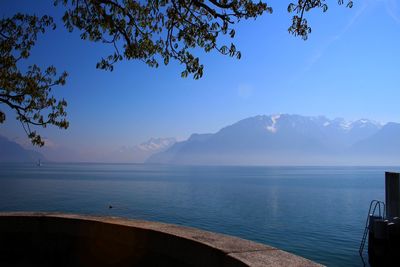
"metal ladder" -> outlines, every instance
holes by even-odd
[[[369,224],[370,218],[371,216],[375,216],[375,212],[378,211],[378,216],[383,219],[385,219],[385,203],[381,201],[377,200],[372,200],[370,204],[370,205],[366,221],[365,228],[361,242],[359,250],[359,254],[360,254],[362,258],[362,254],[364,249],[368,234],[369,230]]]

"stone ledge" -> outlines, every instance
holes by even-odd
[[[273,247],[231,236],[201,230],[194,228],[162,223],[111,217],[57,213],[37,212],[2,212],[0,216],[0,263],[4,257],[11,260],[7,255],[14,255],[18,258],[25,254],[35,258],[41,254],[39,260],[46,261],[49,256],[51,264],[60,263],[60,258],[65,256],[70,265],[83,266],[242,266],[322,266],[309,260],[277,249]],[[22,241],[28,245],[18,246]],[[58,255],[51,259],[50,255]]]

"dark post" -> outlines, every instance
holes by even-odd
[[[390,219],[394,217],[400,217],[400,173],[389,172],[385,172],[385,192],[386,212],[386,216]]]

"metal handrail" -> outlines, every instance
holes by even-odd
[[[370,205],[367,217],[364,231],[359,250],[359,254],[362,256],[363,251],[368,234],[370,225],[369,226],[370,221],[370,217],[375,215],[375,213],[378,207],[379,214],[377,215],[383,219],[387,218],[386,217],[386,207],[384,202],[382,201],[376,200],[372,200],[370,204]],[[372,209],[372,213],[371,211]]]
[[[386,210],[385,203],[382,201],[376,200],[372,200],[370,206],[369,215],[370,215],[374,215],[377,207],[379,208],[379,216],[383,218],[381,219],[385,219],[386,217]],[[371,213],[371,208],[373,203],[375,203],[372,213],[372,214]],[[381,209],[382,206],[382,211]]]

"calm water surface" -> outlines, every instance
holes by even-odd
[[[196,227],[207,230],[233,235],[271,245],[330,266],[363,266],[358,251],[369,204],[372,199],[384,200],[384,171],[400,169],[391,167],[202,167],[148,165],[86,164],[48,164],[38,167],[33,164],[0,164],[0,211],[57,211],[118,216],[164,222]],[[107,209],[110,204],[114,209]]]

